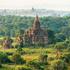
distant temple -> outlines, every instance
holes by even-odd
[[[24,38],[25,42],[25,43],[34,44],[40,43],[41,44],[47,44],[48,42],[48,38],[47,31],[43,30],[40,26],[40,23],[39,18],[40,17],[36,16],[33,24],[31,28],[26,31],[25,32]]]

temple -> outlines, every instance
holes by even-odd
[[[34,20],[34,22],[31,28],[25,31],[25,36],[24,34],[25,38],[24,36],[25,40],[25,43],[34,44],[40,43],[41,44],[47,44],[48,42],[48,38],[47,31],[43,30],[40,25],[39,17],[37,15]]]

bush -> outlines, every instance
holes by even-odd
[[[41,55],[40,56],[40,62],[45,63],[43,64],[48,64],[47,61],[48,55],[47,54],[43,54]]]
[[[41,62],[33,60],[31,61],[27,64],[31,66],[35,69],[40,70],[44,70],[44,68],[45,64]]]
[[[0,68],[2,68],[2,64],[0,62]]]
[[[65,62],[70,64],[70,53],[63,55],[62,58]]]
[[[17,52],[21,54],[22,52],[22,48],[19,46],[16,51]]]
[[[12,56],[12,61],[16,64],[23,64],[27,62],[23,59],[22,59],[20,54],[18,53],[14,53]]]
[[[2,52],[0,52],[0,62],[3,63],[7,63],[11,62],[9,59],[7,54]]]
[[[51,61],[55,60],[54,59],[53,57],[50,57],[46,60]]]
[[[67,70],[67,66],[65,62],[61,60],[58,60],[54,61],[51,65],[51,70]]]
[[[64,42],[58,42],[60,43],[56,43],[54,47],[55,49],[62,50],[67,48],[67,44]]]
[[[26,66],[18,66],[14,69],[17,70],[32,70],[30,67]]]

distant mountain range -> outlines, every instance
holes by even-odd
[[[59,11],[51,10],[41,9],[37,9],[31,8],[33,9],[26,9],[28,10],[24,9],[15,10],[11,9],[0,9],[0,15],[4,16],[8,15],[12,15],[13,17],[13,15],[18,16],[33,16],[37,15],[42,16],[62,16],[60,17],[65,16],[70,16],[70,11]]]

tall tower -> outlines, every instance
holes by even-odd
[[[47,32],[40,27],[40,23],[39,18],[36,14],[35,20],[34,18],[34,22],[32,28],[30,28],[27,32],[26,36],[27,40],[25,38],[27,44],[27,41],[30,45],[30,43],[33,44],[47,44],[48,42],[48,37]]]
[[[36,30],[40,29],[40,23],[38,15],[36,15],[33,25],[33,29]]]

